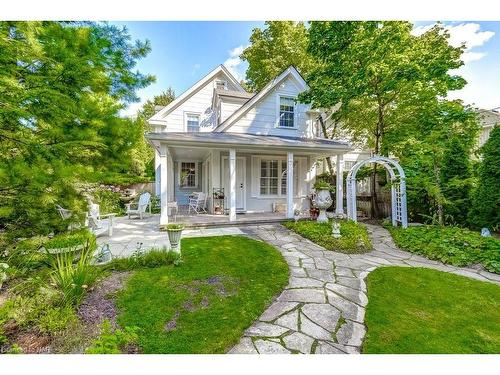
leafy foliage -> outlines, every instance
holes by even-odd
[[[251,45],[244,50],[240,57],[249,64],[246,74],[247,84],[251,90],[257,91],[262,89],[265,85],[291,65],[295,66],[302,75],[310,70],[313,65],[313,59],[307,54],[308,32],[303,22],[283,21],[266,21],[264,29],[255,28],[252,32],[250,39]]]
[[[122,271],[143,268],[151,268],[169,265],[177,265],[180,261],[180,254],[174,251],[163,249],[152,249],[146,252],[142,251],[139,249],[132,254],[132,256],[124,258],[115,258],[102,267],[106,270]]]
[[[340,231],[341,237],[337,239],[332,236],[332,222],[320,223],[313,221],[284,222],[284,226],[328,250],[336,251],[344,253],[364,253],[370,251],[372,247],[366,228],[360,224],[350,220],[342,220],[340,223]]]
[[[99,276],[99,269],[92,265],[93,255],[95,248],[95,241],[88,240],[81,252],[76,264],[74,264],[74,252],[70,251],[62,252],[54,255],[53,262],[53,274],[50,276],[52,281],[60,293],[65,304],[77,306],[83,298],[87,291],[95,282]]]
[[[138,100],[135,91],[150,84],[155,78],[133,71],[137,61],[150,51],[149,43],[131,42],[126,30],[102,23],[32,22],[18,22],[2,21],[0,25],[0,141],[0,197],[2,204],[0,211],[0,228],[8,230],[12,237],[49,233],[54,230],[64,230],[67,224],[63,223],[54,207],[56,203],[76,212],[86,210],[85,204],[74,185],[96,171],[109,170],[123,173],[132,169],[133,160],[130,153],[143,131],[130,120],[118,116],[125,103]]]
[[[467,266],[480,263],[489,271],[500,274],[500,239],[492,237],[482,237],[479,233],[457,227],[423,226],[415,226],[404,229],[387,226],[393,237],[396,244],[403,249],[415,253],[422,255],[430,259],[439,261],[456,266]]]
[[[500,126],[496,125],[491,132],[488,140],[482,148],[482,161],[479,167],[479,178],[477,190],[474,193],[472,201],[472,207],[470,215],[470,224],[474,227],[487,227],[496,230],[500,229]]]
[[[101,330],[100,337],[92,343],[92,345],[85,350],[85,354],[120,354],[125,352],[128,345],[137,343],[138,339],[138,327],[126,327],[123,329],[113,329],[109,320],[104,320],[100,328]]]
[[[418,37],[412,34],[413,23],[396,21],[344,22],[310,22],[308,51],[317,62],[306,77],[311,89],[300,95],[300,99],[316,108],[327,108],[331,115],[330,123],[335,124],[327,129],[331,136],[341,131],[356,142],[363,138],[375,154],[393,155],[399,158],[409,175],[409,207],[414,219],[436,214],[439,222],[443,225],[445,215],[452,216],[454,221],[463,223],[465,215],[460,205],[467,203],[471,180],[470,169],[465,158],[471,154],[472,140],[477,133],[477,123],[471,110],[463,106],[459,101],[451,102],[444,99],[449,91],[460,89],[466,84],[465,79],[451,72],[463,65],[461,58],[464,47],[454,48],[448,43],[449,35],[440,23]],[[377,216],[376,191],[376,164],[372,165],[372,214]],[[456,138],[451,139],[456,130]],[[445,172],[445,164],[450,166]]]

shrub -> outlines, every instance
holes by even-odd
[[[43,243],[43,246],[49,253],[54,249],[76,248],[84,246],[88,241],[93,247],[94,251],[96,247],[95,239],[95,235],[86,229],[82,229],[77,231],[69,232],[54,236],[53,238]]]
[[[106,270],[125,271],[140,268],[151,268],[174,264],[177,265],[180,263],[180,254],[165,248],[163,249],[152,249],[147,252],[145,252],[138,250],[131,256],[126,258],[116,258],[102,267]]]
[[[96,281],[99,275],[99,269],[91,264],[95,247],[95,239],[87,241],[76,264],[74,264],[74,257],[72,252],[65,252],[54,255],[53,266],[53,272],[51,276],[52,282],[56,285],[62,296],[65,303],[77,306],[85,294],[87,289]]]
[[[101,330],[100,337],[92,343],[92,345],[85,350],[85,354],[120,354],[126,351],[126,346],[137,343],[138,339],[138,327],[126,327],[123,329],[117,329],[113,330],[111,324],[107,319],[101,325]]]
[[[23,274],[28,273],[28,272],[39,268],[47,264],[47,260],[46,255],[42,252],[39,251],[43,244],[48,239],[45,237],[38,236],[31,238],[4,244],[4,251],[0,255],[0,259],[4,259],[12,268],[16,268],[12,272],[18,271]]]
[[[476,228],[487,227],[496,230],[500,229],[500,130],[500,126],[495,126],[491,133],[489,138],[482,148],[483,154],[483,159],[479,168],[479,181],[477,189],[473,194],[472,203],[472,208],[469,215],[469,221],[472,227]]]
[[[65,330],[70,324],[74,324],[77,322],[77,318],[76,313],[73,307],[68,305],[63,306],[57,306],[51,307],[45,310],[44,314],[41,315],[37,323],[37,326],[42,333],[54,334],[59,333]]]
[[[364,253],[370,251],[372,247],[366,228],[360,224],[350,220],[340,220],[340,231],[341,237],[337,239],[331,235],[332,229],[332,222],[320,223],[312,221],[285,222],[284,226],[317,244],[324,247],[325,249],[347,253]]]
[[[398,227],[387,226],[398,246],[408,251],[422,255],[430,259],[439,261],[456,266],[468,266],[473,264],[482,263],[485,268],[491,272],[500,273],[500,239],[492,237],[482,237],[480,233],[457,227],[421,226],[410,227],[405,229]]]
[[[100,212],[103,214],[111,213],[115,213],[120,216],[125,214],[125,208],[123,203],[119,192],[112,191],[108,189],[99,187],[93,191],[92,195],[93,195],[94,202],[99,204]]]

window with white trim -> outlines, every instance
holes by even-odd
[[[186,126],[187,132],[199,132],[200,128],[200,115],[196,114],[187,114],[186,117]]]
[[[192,188],[197,187],[197,162],[180,162],[180,168],[179,185],[184,188]]]
[[[295,114],[294,116],[295,98],[290,97],[279,96],[279,127],[290,128],[295,128],[294,120]]]
[[[261,196],[285,196],[287,193],[287,161],[285,160],[262,159],[260,162],[260,187],[259,191]],[[294,161],[294,195],[297,195],[299,182],[298,161]]]

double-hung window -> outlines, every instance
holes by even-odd
[[[187,132],[199,132],[200,128],[200,115],[196,114],[187,114],[186,117],[186,124]]]
[[[260,171],[260,195],[278,195],[278,185],[279,181],[278,170],[278,160],[261,160]]]
[[[179,185],[184,188],[192,188],[197,187],[197,162],[180,162],[180,168]]]
[[[285,160],[262,159],[260,162],[260,196],[285,196],[287,193],[287,161]],[[298,191],[299,180],[298,161],[294,161],[293,167],[294,169],[294,195],[297,195]]]
[[[294,98],[279,96],[279,127],[288,128],[295,128],[294,119],[295,115],[294,112],[295,102]]]

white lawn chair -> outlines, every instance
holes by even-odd
[[[150,204],[151,193],[147,192],[146,192],[140,195],[138,203],[132,203],[126,204],[127,214],[130,220],[131,215],[137,215],[142,219],[143,219],[143,215]],[[132,206],[134,206],[137,208],[132,208]]]
[[[98,204],[90,203],[90,207],[87,216],[88,227],[96,237],[98,237],[106,232],[108,236],[112,236],[113,232],[114,218],[117,214],[113,213],[102,215],[100,213],[100,208]]]
[[[206,194],[202,192],[195,192],[189,196],[189,202],[188,215],[193,209],[197,214],[202,213],[206,213],[207,211],[206,210],[207,194]]]

